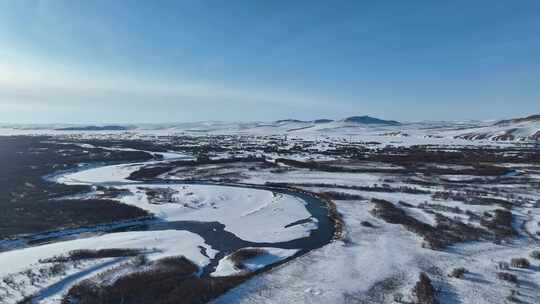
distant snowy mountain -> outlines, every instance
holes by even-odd
[[[327,119],[319,119],[312,121],[317,124],[322,123],[329,123],[334,121],[335,120]]]
[[[312,120],[285,119],[272,122],[208,122],[180,123],[169,127],[175,131],[195,132],[224,133],[268,134],[301,133],[321,133],[351,131],[375,130],[387,127],[401,125],[396,121],[386,120],[375,118],[368,116],[355,116],[336,121],[324,118]]]
[[[54,130],[65,131],[122,131],[129,130],[132,128],[125,126],[115,125],[97,126],[91,125],[93,126],[82,126],[68,127],[58,128]]]
[[[335,120],[327,119],[318,119],[310,121],[305,121],[294,119],[287,119],[283,120],[278,120],[275,122],[279,124],[284,123],[317,123],[315,124],[322,123],[327,123],[332,122]]]
[[[373,117],[369,116],[351,116],[340,120],[341,122],[348,123],[360,124],[369,125],[385,125],[394,126],[402,124],[398,121],[390,120],[386,120]],[[328,119],[319,119],[307,121],[300,120],[294,119],[286,119],[282,120],[278,120],[274,123],[280,124],[287,123],[307,123],[305,124],[313,123],[317,124],[324,123],[329,123],[334,122],[334,120]]]
[[[383,125],[396,126],[401,124],[397,121],[380,119],[368,116],[354,116],[346,118],[342,121],[349,123],[370,124]]]
[[[526,117],[522,118],[518,118],[505,120],[498,121],[495,125],[507,125],[519,123],[525,123],[529,122],[532,123],[536,123],[540,122],[540,115],[533,115]]]
[[[530,140],[540,140],[540,115],[533,115],[528,117],[503,120],[499,121],[489,126],[480,127],[466,130],[461,134],[456,135],[455,138],[459,138],[471,140],[483,140],[506,141],[511,141],[515,140],[519,141]]]

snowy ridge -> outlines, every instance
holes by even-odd
[[[339,120],[321,119],[306,121],[292,119],[280,120],[272,122],[235,122],[209,121],[185,123],[157,124],[136,124],[124,125],[125,130],[84,130],[84,126],[62,125],[0,125],[0,135],[45,134],[142,134],[152,135],[189,134],[194,136],[215,135],[261,135],[322,136],[338,137],[355,136],[368,137],[377,141],[383,141],[395,138],[408,138],[414,141],[425,139],[454,139],[466,141],[540,141],[540,120],[539,115],[533,115],[525,118],[502,120],[498,122],[488,121],[433,121],[411,122],[407,123],[380,119],[367,116],[355,116]]]
[[[513,141],[511,140],[523,141],[527,140],[534,141],[540,140],[540,116],[536,115],[526,118],[515,119],[500,121],[490,126],[472,129],[465,133],[460,134],[455,137],[472,140],[479,140],[487,139],[495,141]]]

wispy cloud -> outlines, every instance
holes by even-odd
[[[283,92],[266,88],[239,88],[221,84],[203,83],[187,80],[168,80],[146,79],[137,75],[111,75],[94,71],[88,72],[74,67],[57,64],[43,64],[12,62],[10,63],[0,63],[0,105],[4,114],[16,111],[22,114],[26,112],[49,113],[56,111],[71,113],[87,111],[90,120],[96,108],[120,110],[127,112],[134,107],[142,109],[141,113],[135,113],[141,120],[145,113],[144,109],[159,112],[159,108],[164,108],[171,112],[180,112],[189,108],[190,115],[179,115],[177,119],[184,120],[202,119],[204,117],[196,115],[198,111],[215,120],[219,115],[208,115],[209,111],[229,108],[238,110],[254,108],[260,105],[277,108],[312,106],[318,104],[326,104],[324,98],[308,96],[294,92]],[[154,117],[150,120],[160,120]]]

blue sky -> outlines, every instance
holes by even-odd
[[[493,119],[540,113],[540,0],[503,1],[493,0],[416,1],[166,1],[0,0],[0,122],[19,123],[79,122],[84,123],[175,122],[209,120],[256,120],[334,118],[365,114],[404,121],[429,120]]]

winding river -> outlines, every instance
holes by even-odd
[[[246,247],[270,247],[286,249],[299,249],[295,255],[281,262],[282,263],[309,251],[323,246],[331,241],[334,235],[334,224],[328,216],[329,212],[327,204],[316,196],[286,188],[249,184],[220,183],[205,181],[190,182],[174,180],[137,181],[127,179],[130,173],[148,165],[188,158],[190,156],[168,153],[163,160],[158,161],[152,160],[144,162],[96,166],[82,166],[78,169],[67,172],[62,172],[46,177],[50,181],[68,184],[81,184],[93,186],[119,187],[131,185],[147,188],[156,187],[165,183],[169,185],[197,185],[198,187],[213,186],[236,188],[242,188],[271,191],[275,194],[289,195],[301,200],[305,203],[305,208],[317,223],[317,228],[310,231],[309,236],[291,240],[271,243],[246,241],[225,229],[225,225],[217,221],[208,222],[200,221],[170,221],[159,219],[137,221],[109,229],[101,229],[99,233],[108,233],[122,231],[139,231],[184,230],[194,233],[202,237],[206,243],[219,252],[210,260],[210,264],[203,269],[203,275],[208,275],[213,272],[220,259],[238,249]],[[39,240],[44,242],[61,241],[62,237],[44,238]],[[292,223],[287,226],[300,225],[306,220],[300,220],[296,223]]]

